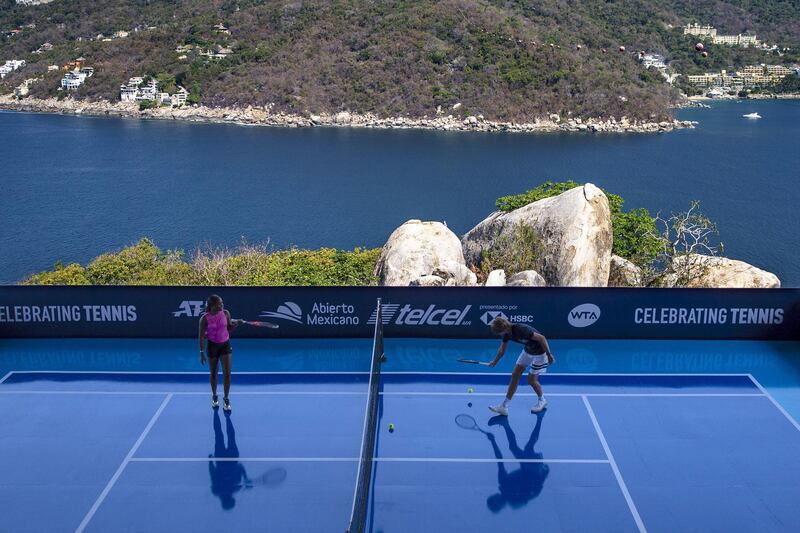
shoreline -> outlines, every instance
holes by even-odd
[[[743,101],[752,100],[795,100],[800,99],[800,94],[791,93],[787,94],[753,94],[746,97],[730,96],[715,97],[715,98],[704,96],[693,96],[687,97],[689,101],[698,102],[728,101],[737,100]]]
[[[346,127],[372,129],[410,129],[471,132],[555,133],[562,132],[656,133],[696,127],[697,122],[676,120],[655,122],[630,121],[626,118],[605,120],[595,119],[563,119],[554,113],[547,118],[528,123],[503,122],[486,120],[482,115],[470,116],[463,119],[450,115],[431,118],[411,118],[405,117],[381,118],[371,114],[360,114],[345,112],[304,116],[271,111],[272,106],[237,108],[212,108],[200,105],[177,108],[157,108],[140,111],[137,104],[102,101],[91,102],[74,100],[70,98],[61,100],[28,98],[18,99],[12,95],[1,95],[0,100],[0,109],[15,111],[48,113],[81,116],[107,116],[125,118],[232,124],[242,125],[297,128],[302,127]]]

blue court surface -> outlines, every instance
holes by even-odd
[[[496,369],[458,364],[457,357],[492,358],[496,341],[386,339],[387,360],[382,375],[376,452],[368,512],[369,532],[672,531],[798,531],[800,522],[800,344],[789,342],[631,341],[551,341],[557,362],[541,380],[551,405],[542,415],[530,414],[536,398],[523,379],[507,418],[494,416],[486,407],[501,400],[516,356],[510,352]],[[0,342],[0,503],[0,532],[214,531],[343,532],[349,524],[362,440],[371,340],[234,340],[233,412],[211,409],[207,373],[195,356],[196,340],[13,340]]]

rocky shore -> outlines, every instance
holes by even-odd
[[[482,115],[462,117],[451,115],[416,118],[399,117],[395,118],[381,118],[371,114],[358,114],[347,112],[304,116],[272,111],[272,106],[237,108],[214,108],[202,106],[188,106],[180,108],[157,108],[140,111],[137,104],[102,101],[89,102],[70,99],[40,99],[30,98],[18,99],[11,95],[2,95],[0,99],[0,109],[19,111],[148,119],[177,120],[197,122],[227,123],[281,127],[348,127],[382,129],[422,129],[448,131],[561,132],[616,132],[647,133],[666,132],[682,128],[693,128],[697,122],[676,120],[656,122],[641,122],[624,117],[605,120],[595,119],[566,118],[553,114],[546,118],[530,123],[499,122],[485,119]]]

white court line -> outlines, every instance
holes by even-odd
[[[583,401],[586,408],[609,461],[612,469],[625,498],[626,502],[640,532],[645,533],[646,529],[624,481],[608,444],[600,427],[594,412],[589,402],[588,398],[584,396]]]
[[[142,395],[207,396],[209,392],[193,391],[92,391],[70,390],[18,390],[0,390],[0,395],[19,395],[30,394],[53,395],[107,395],[111,396]],[[547,397],[699,397],[765,397],[764,393],[552,393],[548,392]],[[364,391],[309,391],[298,390],[294,391],[235,391],[233,396],[360,396],[368,393]],[[406,391],[380,392],[380,396],[410,396],[471,397],[495,397],[503,391],[481,392],[475,393],[426,391]],[[533,397],[536,393],[517,393],[516,396],[527,397]]]
[[[141,444],[172,397],[170,393],[164,399],[156,412],[151,418],[149,422],[120,465],[80,524],[76,529],[76,533],[82,533],[102,503]]]
[[[214,457],[134,457],[129,462],[234,462],[244,461],[257,462],[355,462],[360,461],[360,457],[239,457],[235,458],[227,457],[218,458]]]
[[[462,463],[532,463],[575,464],[610,464],[609,459],[537,459],[489,458],[415,457],[375,457],[372,462],[439,462]],[[357,457],[249,457],[226,458],[205,457],[139,457],[130,459],[130,462],[219,462],[339,462],[356,462],[361,460]]]
[[[70,390],[18,390],[0,390],[0,395],[9,394],[39,394],[110,395],[120,396],[129,395],[165,395],[170,394],[174,396],[208,396],[211,392],[189,391],[92,391]],[[301,391],[237,391],[232,394],[236,396],[286,395],[301,395],[312,396],[316,395],[347,396],[360,396],[368,393],[364,391]]]
[[[1,384],[15,372],[11,371],[10,371],[1,379],[0,380],[0,384]]]
[[[581,397],[585,396],[594,397],[668,397],[672,396],[681,397],[764,397],[763,393],[555,393],[549,392],[545,395],[549,397]],[[388,392],[383,391],[379,394],[386,396],[463,396],[467,397],[476,396],[497,396],[498,392],[475,392],[471,393],[457,392],[416,391],[402,392],[398,391]],[[532,397],[537,395],[534,393],[518,393],[514,396],[523,396]]]
[[[562,376],[623,377],[751,377],[746,373],[569,373],[547,372],[545,376]],[[101,370],[81,371],[55,370],[28,370],[24,371],[15,371],[11,373],[28,374],[89,374],[156,375],[160,374],[169,375],[208,375],[208,371],[105,371]],[[303,372],[291,371],[278,371],[246,372],[232,372],[232,375],[369,375],[370,371],[307,371]],[[443,375],[462,376],[510,376],[510,371],[504,372],[438,372],[416,371],[382,371],[381,375],[406,375],[439,376]]]
[[[771,395],[752,375],[748,375],[753,382],[763,393],[775,406],[789,421],[800,432],[800,425]]]

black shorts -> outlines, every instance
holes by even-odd
[[[232,347],[229,340],[223,343],[216,343],[212,341],[207,339],[207,354],[209,358],[217,358],[222,355],[232,354]]]

